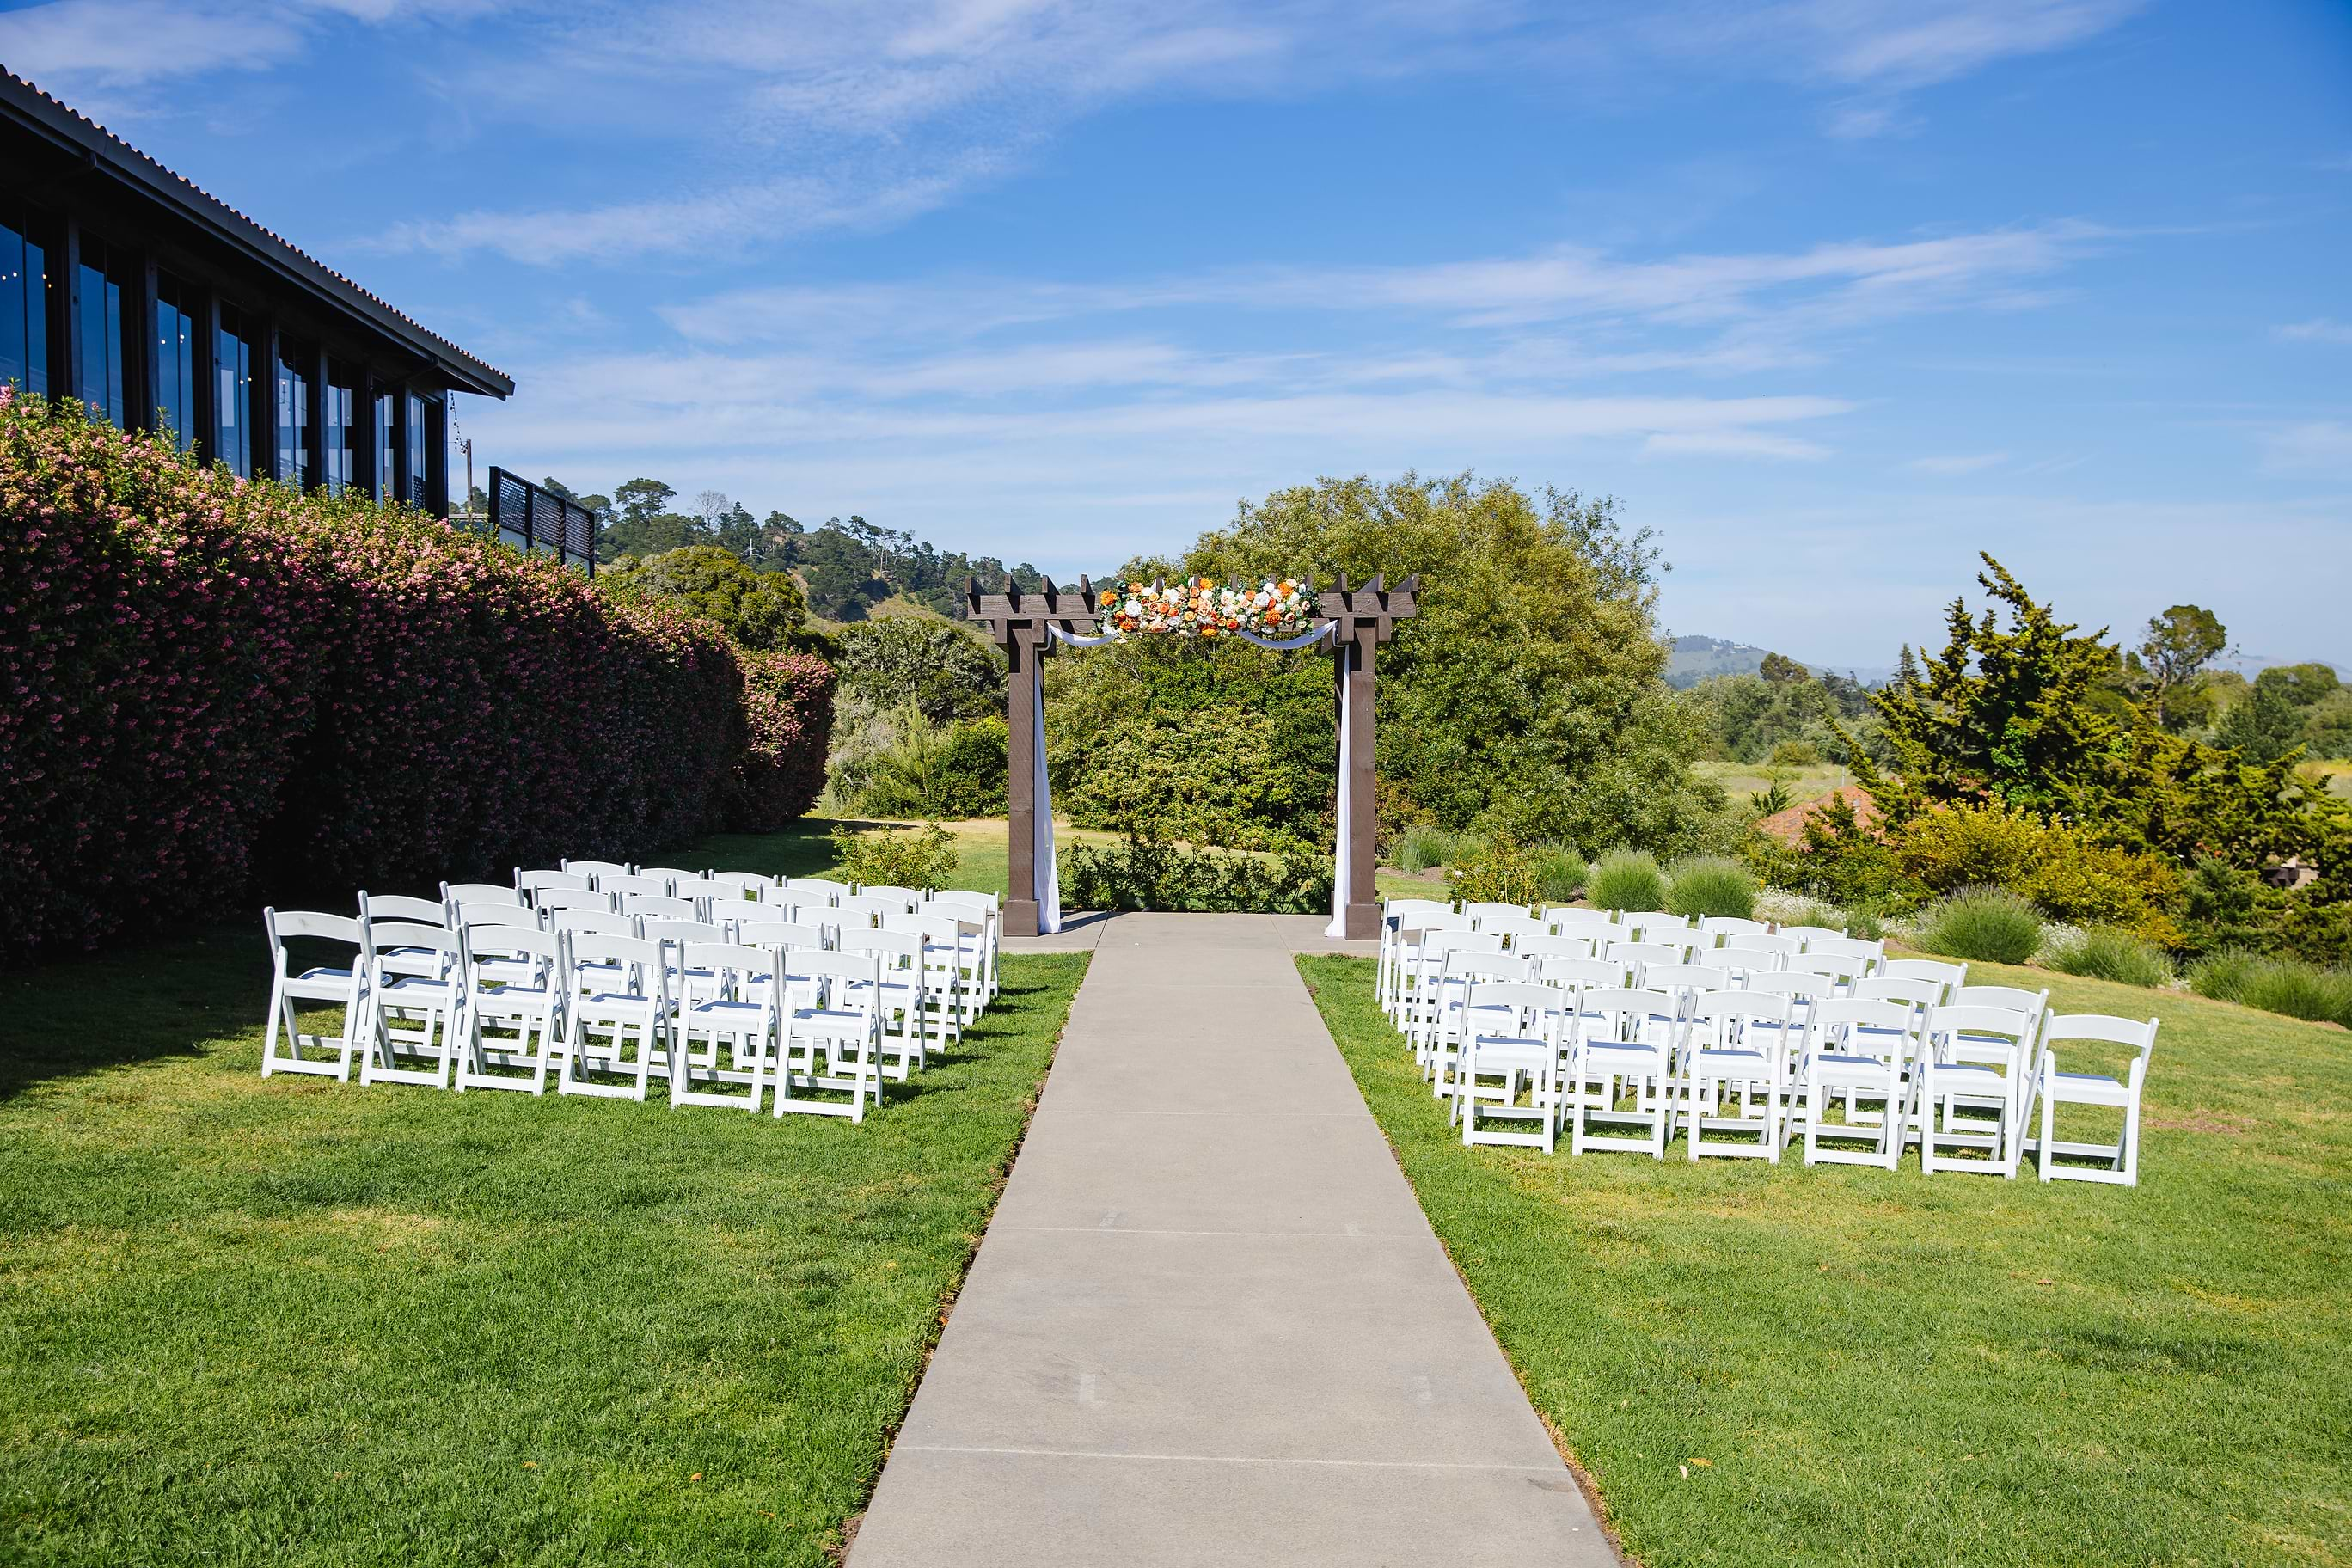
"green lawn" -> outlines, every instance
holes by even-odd
[[[1086,963],[1083,955],[1007,956],[1003,996],[984,1025],[864,1124],[625,1102],[257,1077],[266,965],[257,921],[119,956],[21,970],[0,980],[0,1561],[37,1563],[823,1563],[845,1520],[861,1507],[988,1214]]]
[[[1595,1480],[1627,1547],[1643,1564],[2342,1563],[2352,1559],[2352,1035],[2221,1004],[1995,965],[1972,965],[1970,978],[2050,986],[2058,1009],[2161,1016],[2138,1189],[1918,1173],[1915,1155],[1898,1171],[1685,1161],[1679,1140],[1664,1164],[1630,1154],[1464,1149],[1373,1000],[1370,960],[1307,956],[1299,965],[1405,1172],[1539,1409]]]

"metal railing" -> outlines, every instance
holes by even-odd
[[[529,553],[554,553],[562,564],[581,564],[592,578],[596,572],[597,528],[594,514],[576,502],[495,466],[489,468],[488,531],[496,538]]]

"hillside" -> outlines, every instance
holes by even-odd
[[[1683,635],[1668,639],[1671,655],[1665,679],[1669,686],[1683,689],[1710,677],[1758,673],[1768,648],[1700,635]],[[1876,685],[1891,675],[1891,666],[1840,667],[1807,662],[1805,668],[1817,676],[1828,672],[1842,673],[1865,685]]]

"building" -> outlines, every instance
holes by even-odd
[[[0,377],[33,393],[76,395],[122,427],[172,430],[183,446],[246,475],[408,502],[442,517],[449,514],[448,415],[456,393],[507,398],[513,381],[33,86],[0,70]]]

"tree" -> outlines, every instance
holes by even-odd
[[[1558,838],[1594,851],[1622,841],[1667,849],[1687,843],[1708,823],[1708,804],[1686,767],[1702,742],[1697,727],[1662,682],[1667,656],[1654,626],[1658,559],[1648,532],[1622,530],[1613,502],[1549,489],[1535,495],[1465,472],[1446,479],[1327,479],[1244,504],[1230,527],[1202,536],[1181,563],[1186,570],[1235,580],[1307,572],[1318,583],[1421,574],[1419,611],[1380,654],[1381,770],[1447,827],[1482,820],[1528,838]],[[1328,696],[1313,728],[1329,734]]]
[[[2178,604],[2148,620],[2143,643],[2124,660],[2129,676],[2137,678],[2164,727],[2178,733],[2210,722],[2214,705],[2202,679],[2209,662],[2227,647],[2227,629],[2212,613],[2197,605]]]
[[[1767,652],[1762,658],[1758,673],[1764,681],[1776,684],[1805,681],[1811,679],[1809,671],[1801,663],[1777,652]]]
[[[2275,671],[2264,670],[2246,696],[2231,707],[2215,729],[2213,742],[2251,762],[2268,763],[2300,752],[2305,741],[2305,712],[2289,693],[2294,689],[2290,682],[2269,679]]]
[[[797,583],[787,574],[757,574],[730,552],[711,545],[692,545],[657,553],[605,574],[617,585],[678,600],[696,613],[718,624],[740,647],[759,650],[792,647],[806,620],[806,607]]]

